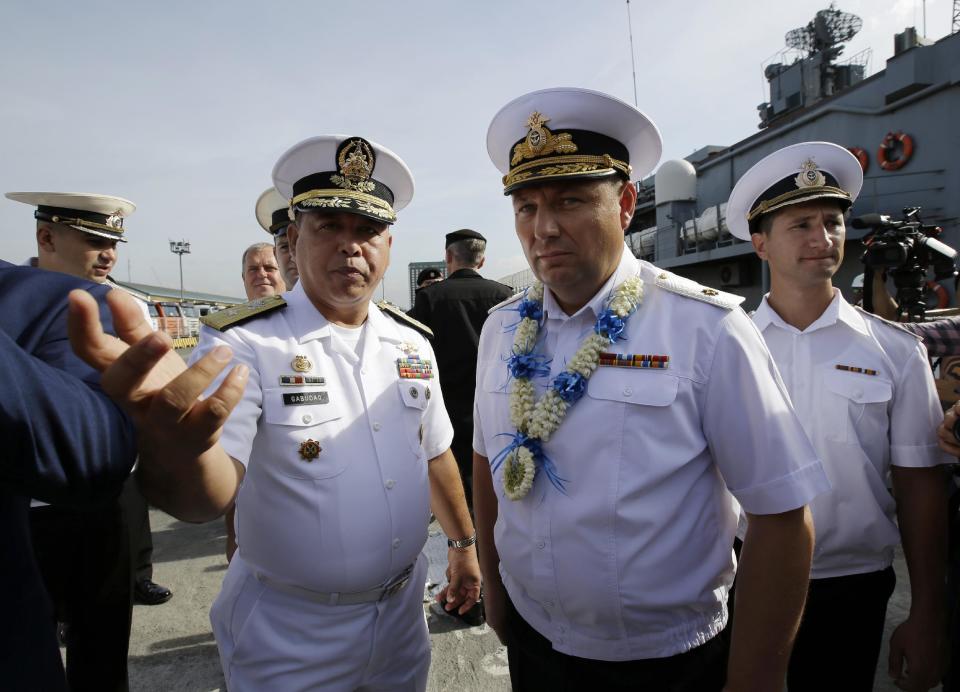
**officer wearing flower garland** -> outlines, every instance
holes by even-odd
[[[855,200],[863,183],[863,170],[855,156],[841,146],[825,142],[807,142],[785,147],[763,158],[745,173],[731,193],[726,213],[732,235],[752,243],[758,255],[769,263],[771,287],[753,316],[777,364],[799,416],[830,478],[832,489],[812,500],[810,507],[816,529],[816,544],[806,610],[789,666],[788,687],[791,692],[825,689],[871,690],[883,637],[886,607],[897,580],[892,566],[896,544],[902,540],[913,592],[908,619],[895,630],[890,643],[889,671],[902,689],[926,690],[938,682],[942,628],[946,533],[946,501],[941,467],[949,459],[938,449],[936,431],[943,417],[924,346],[907,330],[849,305],[831,282],[844,256],[844,214]],[[891,477],[893,497],[885,483]]]
[[[490,125],[486,144],[512,201],[518,237],[538,284],[492,310],[480,338],[475,409],[474,501],[488,621],[507,644],[513,688],[721,690],[780,688],[802,607],[812,550],[812,529],[805,504],[829,487],[822,468],[791,407],[766,347],[736,299],[634,259],[622,240],[636,205],[635,182],[653,170],[661,151],[659,132],[641,112],[617,99],[584,89],[556,88],[525,95],[504,106]],[[728,647],[726,597],[734,573],[733,543],[739,500],[750,520],[739,576],[738,608]]]

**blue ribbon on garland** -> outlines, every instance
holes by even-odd
[[[549,363],[544,356],[530,353],[523,354],[513,353],[507,360],[508,368],[510,375],[515,378],[526,378],[530,380],[549,375],[550,371]]]
[[[564,370],[555,377],[551,386],[557,393],[560,398],[569,405],[573,404],[581,398],[586,391],[587,381],[579,372],[571,372]]]
[[[539,323],[543,317],[543,309],[542,302],[529,299],[524,297],[515,308],[509,310],[519,313],[520,318],[517,322],[504,327],[504,332],[514,332],[524,318],[529,318]]]
[[[565,485],[568,481],[559,476],[555,464],[543,452],[541,442],[522,433],[499,433],[496,437],[506,436],[512,438],[510,443],[493,458],[491,465],[491,472],[495,473],[509,454],[516,449],[522,446],[527,448],[533,457],[535,466],[544,472],[550,482],[559,492],[566,495]]]
[[[615,313],[612,309],[608,308],[601,313],[597,319],[594,331],[601,336],[605,336],[612,345],[615,341],[623,339],[622,334],[626,325],[626,320]]]

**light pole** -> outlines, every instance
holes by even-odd
[[[178,241],[174,241],[170,241],[170,251],[178,255],[179,257],[180,279],[180,301],[182,304],[184,300],[183,291],[184,293],[183,283],[182,258],[184,254],[190,254],[190,243],[184,240]]]

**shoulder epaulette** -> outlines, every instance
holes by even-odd
[[[497,310],[501,308],[514,302],[519,299],[524,295],[525,291],[521,291],[517,293],[495,305],[488,310],[488,314],[491,314]]]
[[[434,335],[432,331],[428,326],[406,314],[400,308],[385,300],[376,301],[375,305],[384,313],[398,322],[419,332],[432,339]]]
[[[656,285],[668,291],[690,298],[715,305],[727,309],[733,309],[737,307],[744,301],[745,297],[740,296],[704,286],[696,282],[681,276],[661,270],[656,276]]]
[[[281,296],[275,295],[253,300],[245,304],[224,309],[206,315],[200,318],[201,323],[221,332],[277,309],[286,307],[287,303]]]
[[[866,316],[886,325],[892,327],[917,339],[922,341],[922,337],[919,335],[908,329],[900,323],[893,321],[887,319],[865,310],[861,306],[855,305],[854,307],[860,315]]]

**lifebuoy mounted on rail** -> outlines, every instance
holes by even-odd
[[[889,132],[885,135],[877,154],[878,161],[881,168],[888,171],[897,170],[904,166],[911,159],[914,149],[914,142],[911,136],[900,131],[895,132]],[[899,148],[899,156],[896,155]]]
[[[934,281],[926,281],[926,301],[927,309],[942,309],[949,306],[949,295],[946,289],[940,284]]]
[[[866,173],[869,166],[869,156],[867,151],[861,147],[848,147],[847,149],[856,157],[864,173]]]

